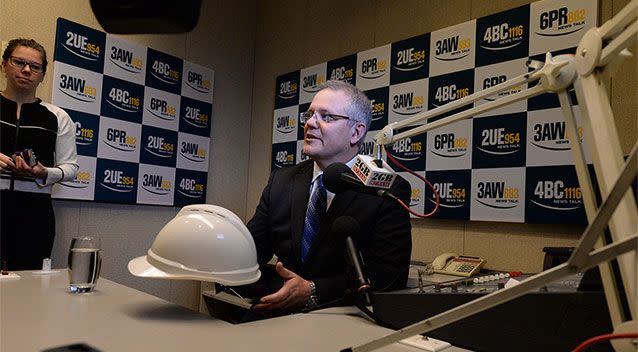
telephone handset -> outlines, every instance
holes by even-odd
[[[487,261],[478,257],[464,256],[460,256],[455,253],[443,253],[435,258],[432,264],[433,272],[438,273],[458,276],[469,277],[479,272],[480,270]]]

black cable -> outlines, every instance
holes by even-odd
[[[373,312],[359,300],[355,300],[355,306],[359,309],[376,323],[380,326],[394,330],[399,330],[400,328],[399,327],[388,322],[379,317],[378,315]]]
[[[388,322],[384,320],[372,311],[359,299],[358,295],[355,295],[354,304],[359,309],[376,323],[380,326],[394,330],[399,330],[400,328],[395,325]],[[401,276],[401,274],[407,270],[409,271],[410,266],[400,271],[390,283],[381,289],[373,291],[376,292],[384,292],[390,287],[392,287]],[[374,295],[372,299],[374,300]],[[374,307],[374,301],[373,305]]]

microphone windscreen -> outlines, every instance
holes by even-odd
[[[341,175],[345,173],[353,173],[348,166],[342,163],[333,163],[327,167],[324,171],[323,176],[323,183],[327,190],[331,192],[336,194],[348,190],[348,185],[341,180]]]
[[[331,229],[333,233],[338,235],[342,237],[351,236],[355,236],[359,234],[360,229],[360,225],[357,220],[350,216],[341,216],[336,218],[333,224]]]

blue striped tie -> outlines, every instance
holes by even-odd
[[[322,216],[325,214],[327,201],[326,190],[323,184],[322,177],[324,175],[320,175],[317,180],[318,184],[311,196],[311,198],[307,210],[304,225],[304,229],[301,246],[301,257],[302,263],[305,262],[309,250],[318,230]]]

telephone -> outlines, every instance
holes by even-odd
[[[443,274],[467,277],[469,277],[479,272],[480,270],[486,262],[486,260],[478,257],[464,256],[460,256],[455,253],[443,253],[435,258],[431,265],[434,272]]]

